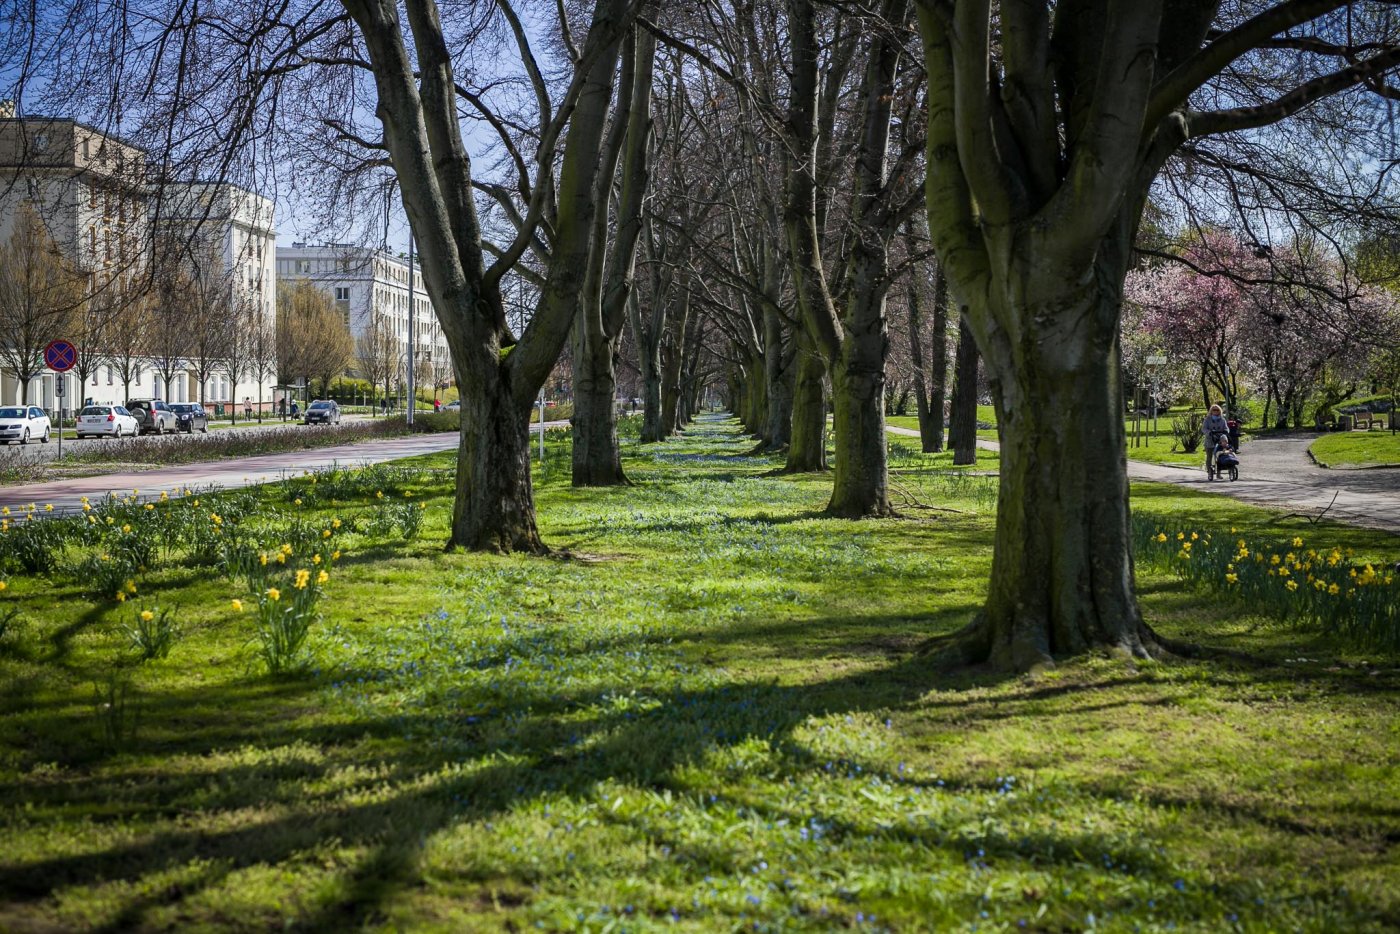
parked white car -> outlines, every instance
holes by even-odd
[[[44,411],[36,406],[0,406],[0,443],[15,443],[26,444],[33,439],[38,439],[44,443],[48,443],[51,433],[51,423]]]
[[[76,420],[76,434],[79,439],[87,437],[114,437],[119,439],[124,436],[135,437],[139,432],[139,423],[124,407],[115,405],[90,405],[81,410]]]

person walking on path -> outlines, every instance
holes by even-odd
[[[1204,420],[1202,430],[1204,436],[1206,468],[1210,479],[1214,479],[1214,475],[1211,469],[1217,445],[1216,440],[1219,433],[1223,433],[1228,437],[1229,425],[1223,414],[1221,406],[1217,404],[1211,406],[1209,413]]]

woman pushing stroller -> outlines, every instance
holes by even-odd
[[[1238,460],[1230,443],[1230,425],[1224,414],[1221,406],[1217,404],[1211,406],[1202,428],[1205,445],[1205,456],[1208,479],[1213,481],[1229,469],[1233,480],[1238,475],[1233,471],[1238,465]],[[1226,459],[1228,463],[1221,463],[1222,458]]]

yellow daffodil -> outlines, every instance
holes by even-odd
[[[1295,537],[1292,541],[1292,546],[1296,548],[1302,547],[1304,543],[1302,537]]]
[[[242,601],[238,599],[234,599],[231,601],[232,609],[236,612],[242,612],[243,608]]]
[[[125,602],[127,598],[125,593],[119,591],[115,596],[116,602]]]
[[[1225,575],[1225,579],[1228,583],[1233,584],[1238,583],[1238,577],[1235,573],[1230,573]]]
[[[149,610],[143,610],[140,614],[140,619],[144,622],[150,622],[154,617],[154,613]]]
[[[302,501],[299,497],[294,500],[294,505],[298,506],[302,506]]]
[[[312,559],[313,564],[318,565],[322,562],[322,558],[320,554],[315,554]]]
[[[376,491],[376,497],[377,499],[381,499],[385,496],[384,495],[382,491]]]
[[[277,563],[285,565],[287,557],[286,553],[278,553],[277,558]]]
[[[1158,543],[1162,543],[1167,541],[1167,537],[1165,533],[1159,532],[1155,538]]]
[[[268,562],[268,558],[266,554],[260,554],[260,565],[265,567]]]
[[[303,589],[306,587],[310,577],[309,571],[302,569],[297,571],[294,585],[296,589]]]
[[[154,510],[155,506],[153,505],[155,504],[147,503],[144,506],[145,511],[149,511]]]
[[[7,582],[0,580],[0,592],[6,590],[8,586]]]
[[[1285,584],[1286,589],[1291,592],[1296,591],[1298,587],[1298,583],[1294,580],[1288,580]]]
[[[1190,536],[1192,541],[1198,541],[1199,537],[1198,533],[1192,532]]]
[[[1340,592],[1340,588],[1337,584],[1333,583],[1327,589],[1328,594],[1335,596]]]
[[[324,540],[330,538],[332,533],[329,529],[323,529],[321,536]]]
[[[280,590],[276,588],[269,588],[266,592],[267,597],[271,600],[275,602],[280,600]]]
[[[52,503],[47,503],[45,507],[45,512],[54,512],[54,507]]]
[[[1281,563],[1281,558],[1278,554],[1274,554],[1270,556],[1270,564],[1276,566]]]
[[[317,584],[325,584],[329,579],[329,574],[323,569],[318,574],[316,580]]]
[[[1181,532],[1178,532],[1176,537],[1179,542],[1185,539],[1185,534]]]
[[[282,553],[287,554],[291,554],[293,550],[292,544],[287,543],[283,543],[280,549]]]
[[[134,580],[127,580],[124,585],[125,589],[128,593],[134,594],[138,591]]]
[[[338,549],[331,554],[331,560],[334,561],[339,560],[341,553]]]
[[[339,518],[334,518],[331,524],[333,529],[339,529],[342,523]]]
[[[120,530],[124,533],[131,533],[131,526],[128,524],[123,524]]]

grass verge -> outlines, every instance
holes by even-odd
[[[396,485],[310,479],[251,492],[237,523],[254,539],[298,519],[314,530],[344,520],[307,667],[291,677],[261,675],[250,617],[230,608],[244,585],[176,553],[144,577],[134,602],[91,601],[81,583],[16,575],[0,601],[0,771],[7,798],[0,816],[0,928],[576,929],[1155,930],[1382,930],[1400,923],[1397,871],[1397,658],[1351,651],[1318,633],[1232,607],[1168,572],[1142,574],[1143,609],[1162,633],[1207,645],[1214,655],[1151,665],[1090,656],[1033,678],[932,670],[919,646],[969,620],[985,595],[994,507],[994,480],[932,468],[910,471],[904,482],[925,505],[894,521],[846,522],[821,517],[830,478],[777,477],[730,423],[708,422],[667,444],[627,447],[631,489],[570,489],[566,446],[554,439],[535,486],[551,560],[442,553],[450,498],[446,456],[419,459],[428,470]],[[1252,535],[1287,529],[1261,510],[1160,485],[1134,487],[1135,513],[1185,527],[1230,526]],[[174,608],[182,634],[166,658],[138,664],[124,629],[145,603]],[[1299,524],[1314,541],[1375,557],[1394,549],[1393,537],[1356,529]],[[421,534],[409,539],[375,517],[408,501],[427,503]]]
[[[1400,434],[1385,432],[1342,432],[1326,434],[1315,440],[1309,449],[1315,459],[1321,466],[1336,468],[1354,466],[1400,466]]]

